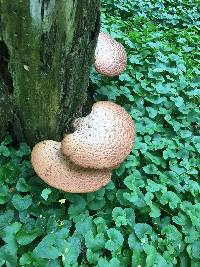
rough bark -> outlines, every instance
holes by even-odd
[[[89,70],[92,64],[96,41],[99,30],[99,18],[100,0],[25,0],[20,0],[16,1],[8,0],[0,0],[0,72],[1,76],[0,85],[0,123],[2,123],[2,129],[0,134],[3,135],[7,127],[13,127],[13,131],[19,141],[25,141],[32,145],[38,141],[45,139],[49,139],[60,140],[63,133],[68,127],[72,118],[81,115],[82,107],[86,100],[86,93],[88,85]],[[5,116],[9,112],[9,116]]]
[[[9,94],[8,94],[6,85],[3,82],[1,78],[0,81],[0,140],[4,137],[6,133],[6,129],[8,129],[9,125],[9,123],[12,119],[11,99],[10,98]]]

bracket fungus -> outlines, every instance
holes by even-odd
[[[121,106],[109,101],[99,101],[93,105],[91,113],[87,117],[78,118],[73,122],[74,132],[70,134],[66,134],[61,143],[51,140],[42,141],[35,145],[32,151],[31,160],[33,167],[38,176],[42,179],[49,185],[60,190],[73,193],[84,193],[96,191],[107,184],[111,180],[112,169],[117,167],[128,155],[131,151],[134,140],[134,125],[130,115]]]
[[[113,39],[111,36],[106,33],[100,32],[98,37],[97,44],[95,52],[95,62],[94,64],[97,72],[110,77],[119,75],[125,70],[127,63],[127,55],[125,49],[122,44]]]
[[[49,185],[60,190],[73,193],[79,193],[92,192],[97,190],[105,185],[110,181],[111,177],[111,170],[104,170],[84,169],[71,163],[62,153],[61,148],[61,144],[62,143],[50,140],[46,140],[36,144],[32,151],[31,160],[32,164],[37,175],[45,181]]]
[[[84,168],[103,169],[112,169],[117,167],[128,155],[131,151],[134,139],[134,125],[131,117],[125,109],[115,103],[108,101],[99,101],[93,105],[91,113],[85,117],[76,119],[73,125],[75,129],[74,133],[65,135],[62,141],[62,151],[73,163]]]

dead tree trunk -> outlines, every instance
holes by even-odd
[[[4,135],[6,130],[11,130],[15,135],[19,141],[25,141],[32,145],[38,141],[46,139],[50,139],[59,140],[73,117],[81,115],[82,107],[86,100],[86,93],[88,85],[89,75],[89,70],[92,64],[96,41],[99,30],[100,0],[61,0],[57,1],[53,0],[20,0],[16,1],[8,0],[0,0],[0,121],[1,125],[0,130],[0,139]]]

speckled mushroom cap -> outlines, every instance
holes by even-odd
[[[134,139],[134,125],[130,115],[121,106],[109,101],[99,101],[93,105],[91,113],[88,116],[76,119],[73,125],[75,128],[75,132],[71,134],[67,134],[62,141],[62,149],[64,154],[68,156],[71,161],[80,166],[85,167],[98,169],[109,168],[115,168],[126,158],[131,151]]]
[[[107,170],[99,170],[83,169],[80,167],[76,166],[72,163],[62,154],[61,149],[61,143],[50,140],[46,140],[36,144],[32,151],[31,160],[33,166],[35,171],[40,178],[44,180],[47,184],[53,187],[67,192],[78,193],[82,193],[91,192],[95,191],[104,186],[110,181],[111,175],[111,171]]]
[[[94,64],[97,72],[110,77],[119,75],[125,70],[127,63],[127,55],[125,49],[122,44],[119,43],[106,33],[100,32],[99,35],[95,52],[95,62]]]

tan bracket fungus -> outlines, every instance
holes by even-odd
[[[73,193],[81,193],[92,192],[97,190],[104,186],[110,181],[111,177],[111,170],[104,170],[84,169],[80,167],[76,166],[72,163],[62,154],[61,148],[61,144],[62,143],[50,140],[45,140],[35,145],[32,151],[31,160],[34,169],[38,176],[42,179],[49,185],[60,190]]]
[[[99,101],[93,105],[91,113],[88,116],[75,120],[74,124],[75,132],[71,134],[67,134],[62,141],[62,151],[73,163],[84,168],[104,169],[107,168],[112,169],[117,167],[129,154],[132,148],[134,137],[134,125],[131,117],[125,109],[115,103],[108,101]]]
[[[97,44],[95,52],[95,62],[94,64],[96,71],[106,76],[110,77],[119,75],[125,70],[127,63],[127,55],[125,49],[122,44],[113,39],[111,36],[106,33],[100,32],[98,38]]]
[[[50,140],[43,141],[35,145],[32,151],[31,160],[33,167],[38,176],[42,179],[49,185],[60,190],[73,193],[84,193],[96,191],[107,184],[111,180],[112,169],[117,167],[128,155],[131,151],[134,139],[134,125],[130,115],[121,106],[109,101],[99,101],[93,105],[91,113],[87,116],[82,118],[78,118],[74,121],[73,126],[75,130],[73,134],[68,134],[63,138],[62,142],[58,142]]]

